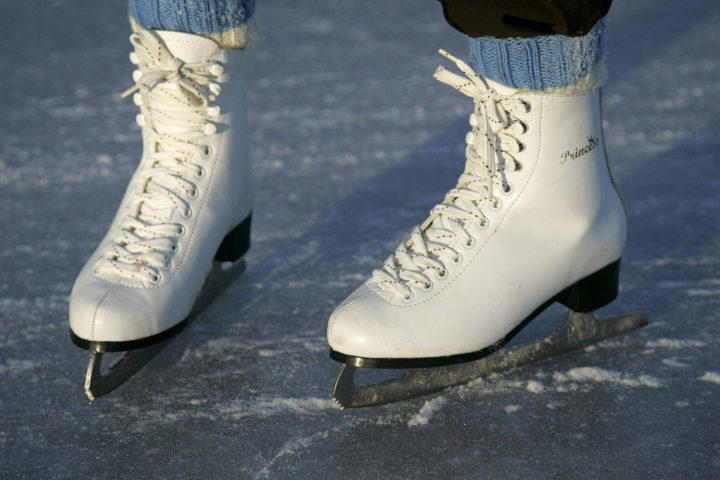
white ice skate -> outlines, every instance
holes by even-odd
[[[466,76],[460,76],[439,67],[434,77],[474,99],[467,142],[465,168],[456,186],[371,277],[332,313],[327,332],[332,358],[345,364],[332,395],[342,406],[368,406],[416,396],[468,381],[480,375],[577,348],[646,324],[644,315],[634,314],[601,321],[588,313],[609,303],[618,295],[619,262],[626,243],[626,211],[609,171],[603,142],[599,90],[561,94],[518,91],[484,79],[463,62],[442,51]],[[568,306],[572,313],[564,330],[545,340],[504,355],[483,358],[499,349],[535,316],[556,301]],[[352,383],[355,367],[398,368],[420,368],[402,378],[376,386],[358,388]],[[454,367],[448,365],[475,361]]]
[[[177,333],[187,324],[191,310],[214,261],[237,261],[249,247],[250,221],[254,186],[248,156],[244,66],[244,49],[221,49],[211,40],[194,34],[138,29],[129,37],[135,49],[129,58],[139,68],[132,74],[136,85],[126,92],[141,109],[136,121],[142,128],[144,153],[108,232],[77,278],[70,298],[70,328],[74,343],[93,352],[86,382],[86,392],[91,399],[115,387],[141,366],[143,362],[128,362],[113,368],[114,377],[102,378],[99,365],[102,352],[134,350],[157,344]]]

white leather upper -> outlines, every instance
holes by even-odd
[[[598,89],[583,94],[563,95],[518,92],[514,94],[530,104],[530,112],[517,114],[529,129],[518,137],[526,148],[515,156],[522,164],[522,169],[508,174],[511,192],[497,194],[502,201],[500,209],[483,209],[490,221],[487,229],[472,225],[464,226],[475,242],[470,248],[459,242],[454,248],[463,256],[459,265],[444,263],[448,273],[444,279],[434,277],[429,291],[412,286],[412,299],[406,301],[382,288],[370,278],[347,298],[330,316],[327,334],[331,348],[347,355],[374,358],[410,358],[444,356],[478,351],[500,340],[538,307],[570,285],[618,259],[623,251],[626,238],[626,217],[623,204],[610,176],[605,155]],[[513,92],[489,81],[494,90],[507,95]]]
[[[144,153],[108,232],[77,278],[71,294],[70,307],[70,325],[74,333],[84,339],[95,341],[125,341],[139,339],[161,332],[175,325],[187,316],[205,279],[216,251],[224,236],[251,212],[254,189],[253,179],[248,157],[248,141],[246,111],[245,51],[240,49],[222,50],[211,40],[192,34],[155,30],[157,36],[173,56],[187,64],[210,60],[222,65],[224,72],[215,80],[222,90],[211,103],[220,107],[220,115],[211,119],[218,132],[200,139],[197,144],[211,147],[204,156],[200,151],[191,161],[204,169],[204,176],[190,178],[197,190],[196,198],[186,198],[192,213],[188,218],[183,217],[180,207],[172,210],[165,222],[184,227],[184,233],[176,237],[177,251],[171,254],[167,267],[162,269],[156,283],[141,277],[132,277],[98,266],[110,243],[119,236],[123,217],[137,212],[137,196],[145,187],[144,177],[152,166],[147,154],[154,151],[143,128]]]

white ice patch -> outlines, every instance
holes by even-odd
[[[675,349],[692,348],[703,347],[706,345],[704,342],[695,340],[669,339],[665,338],[649,341],[645,344],[647,348],[662,348]]]
[[[4,365],[0,365],[0,374],[5,374],[18,375],[33,369],[39,366],[39,364],[30,360],[25,360],[9,359]]]
[[[443,397],[439,397],[426,401],[418,413],[413,416],[408,422],[408,427],[422,425],[426,425],[435,413],[447,402],[447,398]]]
[[[632,387],[638,387],[643,386],[656,388],[662,385],[661,381],[654,377],[647,375],[634,376],[630,374],[626,374],[594,367],[579,367],[568,370],[566,373],[554,372],[553,377],[555,381],[560,382],[570,381],[579,382],[589,382],[610,383]]]
[[[532,380],[527,382],[527,390],[532,393],[542,393],[545,389],[542,383]]]
[[[509,414],[518,411],[521,407],[518,405],[511,404],[504,407],[505,412]]]
[[[673,358],[662,359],[662,363],[670,367],[679,368],[687,367],[687,364],[677,360],[675,357],[671,357]]]
[[[286,457],[293,457],[303,450],[307,450],[312,444],[320,440],[326,440],[329,436],[330,431],[326,431],[320,432],[307,436],[294,439],[284,444],[274,457],[258,472],[254,474],[252,478],[256,479],[265,478],[271,478],[270,471],[271,467],[283,458]]]
[[[563,406],[567,404],[566,403],[561,401],[552,401],[554,402],[550,402],[545,406],[549,409],[553,410],[555,409]]]
[[[701,380],[713,383],[720,384],[720,373],[712,372],[705,372],[703,376],[699,378]]]
[[[96,159],[97,163],[104,166],[108,166],[112,164],[113,160],[111,156],[107,154],[101,154],[96,157]]]
[[[221,414],[229,416],[236,419],[247,417],[257,417],[264,418],[284,413],[307,414],[316,414],[326,410],[339,408],[335,403],[328,399],[323,399],[314,397],[302,398],[286,398],[276,397],[274,398],[261,398],[253,400],[240,400],[233,402],[229,405],[223,406],[218,409]]]
[[[693,297],[719,296],[720,296],[720,289],[687,289],[687,295]]]

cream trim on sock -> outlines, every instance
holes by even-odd
[[[245,48],[251,46],[257,35],[257,30],[256,23],[251,19],[246,23],[239,27],[229,29],[219,33],[193,33],[210,39],[214,41],[222,48]],[[134,18],[129,17],[130,25],[133,32],[137,32],[140,26]]]

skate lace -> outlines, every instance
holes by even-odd
[[[382,268],[373,272],[372,280],[381,288],[409,302],[413,295],[412,286],[427,291],[434,285],[430,273],[438,279],[447,276],[446,264],[459,264],[462,260],[460,248],[471,248],[476,241],[466,229],[473,223],[480,228],[488,228],[489,220],[482,208],[499,209],[502,199],[495,193],[509,194],[511,190],[507,174],[522,168],[513,155],[523,150],[525,146],[516,138],[527,130],[527,125],[513,115],[519,108],[529,112],[529,104],[518,97],[502,95],[490,88],[486,81],[462,61],[440,49],[440,54],[455,63],[464,76],[450,72],[441,66],[435,72],[435,78],[441,82],[451,86],[474,100],[474,110],[469,119],[471,130],[466,136],[466,161],[464,170],[455,187],[447,193],[442,203],[435,206],[428,217],[421,225],[414,227],[408,239],[399,245],[392,255],[386,259]]]
[[[161,40],[152,32],[141,29],[129,37],[136,50],[130,54],[130,61],[139,67],[133,74],[135,85],[122,93],[123,98],[133,93],[133,100],[142,110],[135,120],[143,128],[146,152],[144,166],[135,180],[142,186],[130,200],[130,214],[121,219],[120,232],[110,243],[96,267],[98,273],[110,271],[122,276],[157,282],[160,278],[160,270],[168,266],[173,253],[177,251],[177,240],[186,231],[181,224],[168,223],[177,210],[184,219],[191,216],[189,200],[197,197],[198,191],[192,180],[202,178],[206,172],[201,165],[192,162],[200,152],[200,159],[210,155],[209,147],[198,144],[199,140],[216,132],[216,126],[209,120],[220,115],[220,106],[210,104],[220,92],[220,86],[212,80],[223,76],[222,66],[214,62],[186,63],[173,56]],[[205,58],[210,59],[218,50],[209,53]]]

